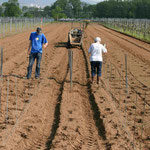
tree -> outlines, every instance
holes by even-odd
[[[44,6],[44,10],[42,14],[44,17],[48,17],[51,16],[51,7],[50,6],[46,6],[45,8]]]
[[[52,17],[56,20],[57,20],[61,18],[66,18],[66,16],[63,12],[62,14],[62,9],[58,6],[56,6],[56,8],[52,10]]]
[[[135,7],[135,14],[136,18],[150,18],[150,14],[149,16],[150,12],[150,1],[148,0],[139,0],[137,1],[133,0],[133,3]]]
[[[69,2],[72,6],[73,11],[74,15],[74,17],[78,18],[80,16],[81,8],[81,1],[79,0],[69,0]]]
[[[3,8],[4,7],[0,6],[0,16],[4,16],[4,13]]]
[[[57,7],[61,8],[61,12],[67,16],[68,17],[76,17],[76,18],[80,16],[81,12],[81,1],[79,0],[58,0],[52,5],[51,9],[52,7],[52,10],[56,9],[56,7]]]
[[[33,16],[31,13],[27,12],[25,12],[23,16],[28,18],[32,18]]]
[[[27,6],[23,6],[22,9],[23,14],[24,13],[29,11],[29,8]]]
[[[73,13],[72,4],[68,2],[66,5],[64,12],[68,18],[73,18]]]
[[[9,0],[9,1],[2,4],[5,8],[4,14],[6,15],[4,16],[13,17],[19,17],[21,14],[22,13],[20,7],[19,9],[19,5],[18,0]]]
[[[33,7],[29,7],[29,8],[28,12],[34,16],[32,17],[41,17],[42,16],[42,12],[43,12],[41,8]]]
[[[67,0],[57,0],[55,4],[57,6],[58,6],[63,10],[65,10],[66,6],[69,1]]]
[[[8,3],[12,4],[16,4],[14,5],[19,6],[19,4],[18,0],[8,0]]]
[[[96,5],[96,9],[94,13],[94,17],[107,17],[114,18],[112,17],[119,18],[150,18],[150,0],[109,0],[101,2]]]
[[[57,9],[60,8],[61,9],[61,13],[63,13],[63,15],[66,14],[64,15],[69,16],[70,15],[69,11],[70,13],[70,7],[68,7],[69,5],[69,0],[57,0],[51,7],[51,8],[53,12],[54,13],[56,10]],[[58,8],[57,8],[57,7],[58,7]],[[53,14],[53,15],[54,15],[54,14]]]
[[[81,17],[86,18],[88,18],[88,12],[89,14],[88,6],[90,5],[84,2],[82,2],[81,5],[82,14]]]

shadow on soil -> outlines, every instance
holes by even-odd
[[[59,42],[55,44],[55,47],[66,47],[67,49],[68,45],[68,42]]]
[[[76,84],[77,84],[84,87],[84,86],[87,87],[87,84],[81,84],[81,83],[77,81],[74,81],[71,83]],[[50,77],[47,79],[54,80],[56,83],[61,84],[63,83],[61,82],[60,82],[56,79],[52,77]],[[70,83],[70,80],[67,80],[64,82],[69,83]]]
[[[59,89],[60,93],[57,98],[57,103],[55,108],[54,119],[52,127],[50,136],[49,137],[47,142],[46,143],[46,149],[44,150],[48,150],[51,149],[52,145],[52,142],[55,137],[57,129],[58,129],[60,121],[60,110],[62,98],[62,96],[64,88],[64,83],[66,82],[66,78],[69,71],[69,65],[68,65],[66,73],[64,78],[62,82],[58,82],[56,79],[52,78],[49,79],[54,79],[58,84],[62,84],[61,85]]]
[[[96,126],[98,130],[99,136],[101,136],[104,141],[108,140],[107,139],[106,136],[106,132],[105,127],[103,121],[100,117],[100,111],[98,107],[94,96],[92,91],[91,84],[90,82],[87,83],[88,89],[89,98],[91,106],[93,112],[93,116]],[[85,60],[86,70],[87,78],[90,78],[88,63],[86,55],[84,49],[82,49],[84,58]],[[111,144],[107,142],[105,146],[106,146],[106,150],[111,150]]]
[[[21,79],[26,79],[26,76],[21,76],[14,74],[10,74],[8,75],[4,75],[2,76],[6,78],[9,77],[15,77]]]
[[[59,42],[55,44],[55,47],[67,47],[65,48],[70,49],[79,47],[81,46],[77,46],[69,45],[68,42]]]

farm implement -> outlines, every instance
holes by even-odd
[[[68,33],[68,46],[73,46],[71,47],[78,46],[82,47],[82,43],[84,30],[82,29],[85,27],[81,27],[81,24],[80,27],[73,27],[73,23],[71,29]]]

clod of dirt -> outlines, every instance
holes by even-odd
[[[25,133],[21,133],[21,137],[25,139],[27,139],[27,135]]]

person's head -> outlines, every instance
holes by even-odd
[[[94,42],[101,42],[101,38],[100,37],[96,37],[94,40]]]
[[[42,34],[42,29],[39,27],[38,26],[36,30],[37,34]]]

